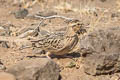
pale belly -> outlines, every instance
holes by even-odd
[[[69,45],[65,46],[63,49],[56,51],[58,50],[54,51],[49,51],[51,54],[60,55],[68,54],[71,50],[72,51],[78,42],[78,37],[76,37],[73,39],[74,40],[70,42]]]

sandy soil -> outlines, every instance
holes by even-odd
[[[87,24],[95,25],[95,28],[99,27],[103,27],[104,28],[110,26],[116,26],[120,24],[120,5],[117,5],[118,4],[117,0],[91,0],[91,2],[90,2],[86,0],[77,0],[73,1],[67,0],[67,4],[68,3],[73,5],[73,7],[69,9],[69,6],[68,9],[70,10],[67,10],[67,6],[65,9],[60,9],[58,0],[51,0],[47,2],[42,3],[45,4],[47,3],[47,6],[44,6],[44,8],[41,7],[40,4],[37,3],[29,8],[27,8],[29,11],[29,15],[31,15],[35,14],[40,11],[45,10],[42,12],[50,11],[48,10],[57,12],[58,15],[66,16],[71,18],[75,18],[81,20]],[[17,11],[20,7],[17,5],[13,5],[13,1],[11,0],[0,0],[0,25],[11,26],[8,24],[10,24],[14,25],[16,29],[26,28],[29,27],[34,24],[35,25],[39,24],[39,20],[28,18],[30,17],[26,17],[23,19],[16,19],[14,15],[10,13]],[[80,75],[82,71],[81,70],[80,68],[82,67],[81,62],[82,57],[78,57],[74,59],[77,61],[73,61],[73,60],[68,58],[58,59],[56,58],[52,60],[56,61],[56,62],[61,65],[61,70],[62,80],[80,80],[81,75]],[[27,59],[31,59],[30,58],[26,56],[31,56],[35,55],[39,56],[39,54],[35,54],[31,52],[33,51],[30,49],[19,50],[14,48],[6,48],[0,47],[0,59],[3,64],[7,67],[8,67],[16,63],[21,60]],[[52,21],[52,26],[47,26],[47,28],[45,29],[51,30],[63,28],[67,25],[63,25],[63,20],[59,19]],[[78,65],[77,66],[72,68],[68,68],[65,66],[68,66],[70,62],[73,62]],[[97,18],[98,20],[99,18],[101,19],[97,22]],[[63,1],[64,0],[59,1],[62,3]],[[54,8],[54,7],[58,7],[58,8],[59,9]],[[104,13],[103,15],[101,14]],[[36,57],[31,57],[34,58]],[[118,3],[120,4],[120,2]],[[23,5],[22,7],[24,7]],[[94,16],[93,14],[94,12]],[[101,18],[99,17],[103,17]],[[51,25],[50,23],[49,25]],[[83,73],[82,75],[84,75]],[[98,16],[95,16],[96,15]],[[69,77],[70,76],[72,77]]]

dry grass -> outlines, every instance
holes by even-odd
[[[65,0],[64,2],[60,2],[60,4],[59,5],[54,7],[56,10],[62,11],[66,13],[72,11],[74,12],[75,10],[75,8],[73,8],[72,4],[69,3]]]
[[[40,6],[40,7],[44,8],[44,5],[46,4],[43,4],[47,2],[44,0],[14,0],[15,5],[17,3],[19,3],[23,5],[23,8],[28,8],[34,6],[35,4],[39,4]]]
[[[75,7],[77,6],[73,7],[72,1],[70,2],[68,2],[65,0],[63,3],[62,0],[58,6],[55,6],[55,9],[68,13],[67,12],[73,11],[71,12],[77,12],[81,14],[81,15],[86,14],[88,14],[93,12],[97,9],[96,8],[91,6],[93,5],[92,2],[90,0],[86,1],[87,0],[84,1],[84,5],[82,2],[78,2],[80,3],[79,7]]]

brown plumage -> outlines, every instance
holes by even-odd
[[[63,35],[51,35],[38,40],[34,40],[30,41],[34,44],[34,47],[40,48],[46,51],[47,51],[47,57],[50,58],[49,56],[52,54],[59,55],[63,55],[68,53],[73,50],[76,45],[78,42],[78,34],[81,34],[86,32],[86,30],[82,24],[80,24],[78,20],[73,20],[69,22],[68,28],[65,34]]]

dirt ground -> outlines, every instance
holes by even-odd
[[[19,7],[19,4],[15,4],[14,5],[13,0],[0,0],[0,26],[12,27],[12,31],[14,34],[14,32],[23,28],[29,28],[29,27],[34,25],[35,26],[39,24],[40,20],[28,17],[31,15],[34,15],[38,13],[38,12],[42,12],[46,13],[47,12],[53,11],[57,13],[57,15],[65,16],[71,18],[73,18],[81,20],[87,25],[88,24],[90,25],[91,29],[94,28],[103,27],[103,28],[111,26],[115,26],[120,25],[120,1],[118,0],[76,0],[72,1],[70,0],[66,0],[66,2],[63,0],[53,0],[45,1],[43,2],[44,3],[38,2],[33,5],[26,7],[27,3],[29,3],[31,2],[26,0],[26,5],[21,5],[23,6]],[[85,74],[80,74],[82,73],[82,69],[79,69],[82,67],[81,62],[82,57],[73,58],[76,60],[74,61],[71,59],[67,58],[57,59],[58,58],[53,59],[56,63],[60,64],[61,68],[61,72],[62,80],[80,80],[81,76]],[[0,49],[0,59],[3,64],[7,67],[8,67],[18,62],[19,61],[27,59],[28,59],[32,58],[27,56],[32,56],[36,55],[38,56],[41,54],[34,54],[31,48],[30,49],[26,49],[20,50],[15,48],[5,48],[1,46]],[[63,24],[63,20],[59,19],[52,20],[52,24],[48,24],[50,25],[44,28],[49,31],[53,31],[59,29],[64,28],[66,25]],[[13,13],[23,7],[27,8],[29,12],[28,16],[23,19],[17,19],[14,15]],[[77,64],[76,66],[71,68],[67,67],[71,61],[72,62],[76,64]],[[66,5],[62,5],[62,3],[67,3]],[[15,35],[10,35],[13,36],[17,36]],[[31,57],[34,58],[36,57]]]

